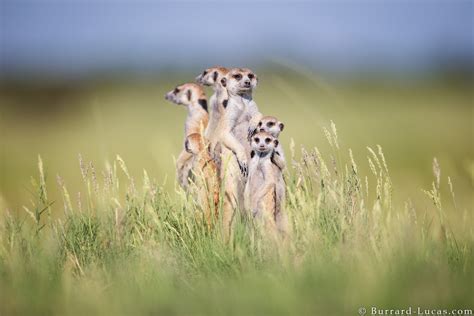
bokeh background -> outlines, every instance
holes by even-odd
[[[361,168],[367,170],[367,146],[381,145],[384,149],[395,186],[400,187],[394,200],[406,200],[407,196],[416,203],[421,203],[421,188],[430,188],[432,179],[431,159],[438,157],[444,176],[452,176],[459,205],[471,208],[474,172],[473,125],[473,6],[471,1],[336,1],[310,2],[224,1],[148,2],[127,0],[121,1],[81,1],[1,0],[0,9],[0,206],[16,211],[31,198],[30,177],[36,175],[37,155],[43,158],[50,187],[54,186],[59,173],[73,193],[80,180],[78,154],[95,164],[98,170],[118,154],[126,161],[132,175],[141,175],[144,169],[171,192],[175,189],[174,160],[182,148],[185,109],[165,102],[162,95],[179,83],[190,81],[205,68],[215,65],[251,67],[259,74],[260,84],[254,95],[262,113],[278,116],[287,126],[281,138],[287,152],[293,138],[297,148],[318,146],[325,155],[330,151],[321,128],[335,121],[343,148],[352,148]],[[53,190],[51,200],[59,196]]]

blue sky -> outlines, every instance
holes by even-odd
[[[140,71],[170,69],[200,68],[204,65],[220,64],[233,65],[256,64],[281,60],[332,71],[372,68],[389,70],[428,69],[447,60],[470,61],[473,57],[473,10],[471,1],[325,1],[321,2],[215,1],[144,2],[140,1],[78,1],[2,0],[0,15],[1,51],[0,66],[7,72],[31,71],[74,74],[105,70],[117,70],[124,69]]]

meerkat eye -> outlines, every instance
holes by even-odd
[[[265,143],[269,144],[271,141],[271,139],[270,138],[266,138],[265,141]]]
[[[237,80],[238,81],[242,79],[242,75],[240,74],[237,74],[233,75],[233,78]]]
[[[275,123],[273,122],[269,122],[268,121],[267,126],[270,127],[274,126]]]
[[[204,72],[203,70],[202,76],[204,77],[208,72],[206,69]]]
[[[259,122],[258,125],[260,128],[262,126],[262,122]]]
[[[177,88],[175,88],[173,92],[175,94],[177,94],[181,91]]]
[[[255,140],[254,141],[257,143],[259,143],[260,139],[257,137],[253,139]]]
[[[248,78],[251,79],[253,79],[255,77],[254,74],[250,73],[249,75],[248,73]]]

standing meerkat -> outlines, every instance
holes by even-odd
[[[188,114],[185,123],[185,135],[184,148],[177,160],[177,175],[180,185],[187,190],[189,190],[189,174],[191,170],[192,173],[199,203],[203,207],[207,223],[210,225],[211,219],[212,207],[214,207],[214,212],[217,212],[219,197],[219,182],[217,176],[217,168],[207,150],[206,142],[202,134],[208,123],[208,116],[206,95],[200,85],[193,83],[187,83],[176,87],[176,88],[165,95],[165,99],[176,104],[187,106]],[[210,195],[212,198],[212,204],[209,200]]]
[[[275,117],[271,116],[265,116],[258,122],[257,129],[252,133],[254,134],[258,132],[266,132],[270,134],[277,139],[284,128],[284,124]],[[286,162],[284,152],[280,141],[275,149],[274,154],[272,158],[273,163],[279,167],[282,171],[286,166]]]
[[[206,69],[201,74],[196,77],[196,82],[203,85],[212,87],[214,94],[210,97],[209,102],[210,111],[209,118],[209,123],[205,131],[205,136],[207,140],[211,143],[211,147],[214,140],[214,132],[217,127],[219,121],[227,105],[228,94],[226,88],[223,87],[221,83],[221,79],[225,77],[229,70],[224,67],[217,66]]]
[[[285,185],[281,169],[273,163],[272,158],[275,154],[275,150],[279,145],[279,141],[269,133],[265,132],[259,132],[251,138],[251,158],[249,166],[249,178],[245,190],[247,206],[253,217],[262,220],[266,227],[273,230],[275,229],[284,234],[287,229],[287,221],[286,216],[282,208],[284,203],[285,195]]]
[[[220,81],[222,86],[227,90],[228,99],[223,101],[224,107],[225,108],[214,132],[215,141],[212,145],[220,147],[221,153],[220,176],[224,192],[222,221],[223,221],[225,237],[229,237],[235,210],[244,208],[244,190],[246,177],[248,173],[248,161],[250,157],[250,146],[248,140],[248,135],[250,130],[254,130],[259,120],[262,116],[252,98],[252,93],[257,85],[257,77],[251,70],[244,68],[231,68],[227,73]],[[211,152],[215,152],[215,148],[211,147]]]
[[[228,99],[226,108],[215,132],[221,144],[233,152],[237,159],[242,173],[246,175],[250,149],[248,138],[251,133],[256,129],[258,123],[262,117],[252,96],[253,91],[256,87],[258,82],[257,76],[249,69],[245,68],[232,68],[221,81],[222,86],[226,88],[228,93]]]
[[[185,122],[185,134],[184,149],[180,154],[176,162],[178,183],[185,189],[189,188],[188,178],[196,155],[201,149],[203,142],[201,135],[201,131],[207,126],[209,117],[207,109],[207,103],[206,96],[203,90],[198,84],[188,83],[176,87],[176,88],[165,95],[165,99],[175,104],[187,106],[188,111],[188,115]]]

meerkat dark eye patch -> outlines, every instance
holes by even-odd
[[[267,125],[268,127],[272,127],[276,124],[273,122],[268,122]]]
[[[226,100],[223,100],[222,104],[224,108],[226,108],[228,104],[228,99],[224,99]]]
[[[204,72],[203,70],[202,76],[204,77],[208,72],[206,69]]]
[[[279,142],[280,141],[276,140],[273,142],[275,143],[275,147],[277,147],[279,143]],[[279,155],[280,155],[277,151],[276,153]]]
[[[256,143],[259,143],[260,139],[257,137],[255,137],[254,140]]]
[[[213,81],[216,82],[218,77],[218,75],[217,71],[214,71],[213,76]]]
[[[265,141],[266,144],[268,144],[272,141],[271,140],[270,138],[266,138]]]
[[[235,74],[237,75],[233,75],[233,78],[237,80],[238,81],[240,81],[242,79],[242,75],[240,74]]]
[[[259,128],[260,127],[262,126],[262,122],[260,121],[258,124]]]
[[[283,131],[284,128],[284,124],[282,123],[279,124],[280,130],[281,131]]]
[[[253,79],[255,77],[254,74],[250,73],[249,75],[248,73],[248,78],[251,79]]]
[[[198,102],[205,111],[207,112],[208,110],[207,100],[205,99],[199,99]]]
[[[221,81],[222,86],[225,87],[226,87],[226,78],[222,78]]]
[[[177,88],[175,88],[173,92],[175,94],[177,94],[181,91]]]
[[[187,92],[187,97],[189,101],[191,100],[192,96],[192,91],[191,90],[187,90],[186,94]]]
[[[252,150],[250,154],[250,156],[252,159],[255,155],[255,151]]]

